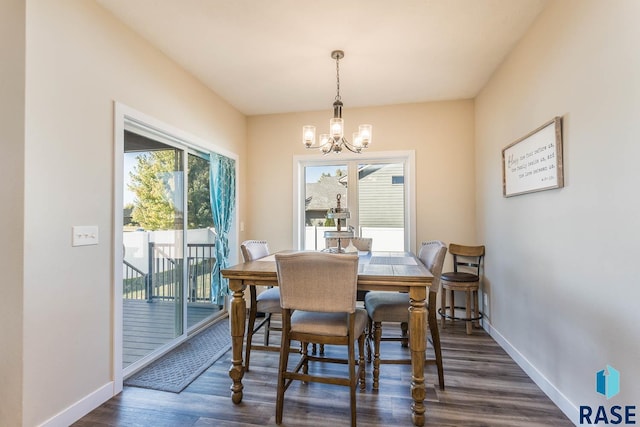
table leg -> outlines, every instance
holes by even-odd
[[[412,373],[411,394],[413,401],[411,406],[412,412],[412,420],[415,426],[423,426],[425,422],[425,411],[424,400],[426,395],[426,391],[424,373],[424,365],[426,346],[426,334],[427,314],[425,301],[426,297],[426,287],[422,288],[412,287],[410,291],[409,326]]]
[[[246,286],[242,280],[233,279],[229,281],[229,287],[233,292],[230,309],[230,327],[232,346],[232,364],[229,370],[229,375],[233,382],[230,388],[233,403],[237,404],[241,402],[243,397],[243,389],[242,380],[244,372],[243,359],[243,345],[246,316],[246,303],[244,299],[244,290]]]

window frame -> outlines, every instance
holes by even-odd
[[[404,221],[405,225],[404,234],[405,251],[414,252],[416,239],[416,209],[415,186],[415,151],[411,150],[401,151],[367,152],[362,154],[342,153],[338,156],[306,155],[293,155],[293,226],[292,247],[296,249],[304,249],[305,201],[305,167],[312,166],[332,165],[339,163],[347,164],[348,181],[356,184],[347,187],[347,198],[351,216],[350,224],[354,219],[359,224],[358,209],[358,190],[357,186],[358,180],[358,165],[364,162],[379,163],[403,163],[405,172],[404,193]]]

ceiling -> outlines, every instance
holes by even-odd
[[[541,0],[167,0],[94,0],[244,114],[251,115],[331,109],[336,93],[336,64],[330,55],[332,50],[341,49],[346,55],[340,62],[340,92],[345,108],[471,98],[477,95],[497,67],[528,29],[548,0]]]

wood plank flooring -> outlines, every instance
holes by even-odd
[[[476,329],[472,335],[466,335],[463,322],[457,322],[441,331],[446,390],[439,391],[435,366],[426,366],[427,396],[427,426],[515,426],[519,427],[550,426],[559,427],[573,425],[484,330]],[[180,394],[126,387],[123,392],[75,423],[74,427],[121,426],[187,427],[222,426],[275,426],[275,391],[279,355],[275,352],[253,351],[251,358],[251,371],[244,375],[244,397],[242,403],[234,406],[230,398],[228,370],[230,365],[230,352],[213,365]],[[381,365],[380,391],[371,391],[372,364],[367,364],[367,390],[357,393],[358,426],[411,426],[409,385],[410,379],[410,365]],[[286,392],[283,426],[343,426],[349,423],[349,388],[315,383],[305,384],[294,382]],[[408,357],[408,351],[395,342],[383,342],[381,352],[388,358]],[[384,334],[397,333],[399,325],[383,324]],[[315,366],[313,370],[344,369],[343,365]],[[338,347],[327,347],[327,353],[337,354],[343,350]],[[292,363],[298,359],[291,354]],[[256,335],[257,343],[263,339]]]

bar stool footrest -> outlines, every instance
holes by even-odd
[[[484,316],[482,312],[478,312],[478,315],[474,317],[467,318],[454,316],[450,315],[445,312],[443,312],[443,308],[442,307],[438,309],[438,313],[441,317],[454,320],[469,321],[476,321],[482,319]],[[457,310],[466,310],[466,307],[462,306],[454,306],[454,311]],[[450,306],[446,306],[445,309],[450,309]]]

